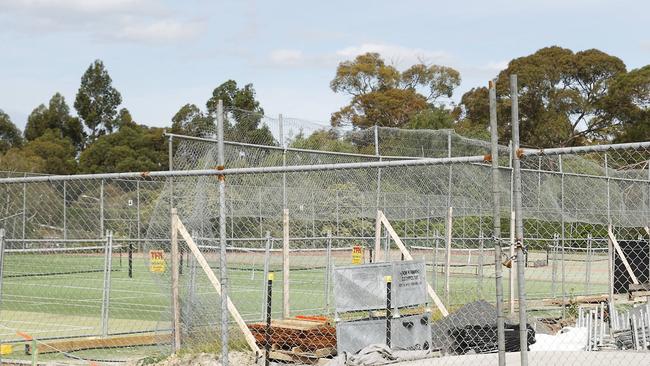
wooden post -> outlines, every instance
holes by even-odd
[[[177,230],[185,241],[199,264],[204,271],[213,287],[219,296],[221,296],[221,285],[219,281],[205,258],[180,220],[176,220]],[[254,337],[235,306],[229,297],[226,297],[227,309],[237,324],[245,339],[250,348],[252,349],[256,356],[261,356],[261,351],[256,342]]]
[[[173,323],[173,352],[177,354],[180,350],[181,344],[180,307],[179,282],[179,259],[178,236],[178,217],[176,208],[172,208],[171,213],[172,217],[171,222],[172,227],[171,234],[171,263],[172,299]]]
[[[390,236],[395,242],[404,257],[404,259],[409,261],[414,259],[395,231],[390,223],[387,219],[383,214],[383,212],[379,211],[380,215],[379,215],[381,223],[384,225],[387,231]],[[427,280],[427,291],[429,295],[432,299],[444,317],[449,315],[448,311],[440,299],[431,286]]]
[[[283,211],[283,316],[285,319],[290,317],[290,286],[289,282],[290,268],[290,260],[289,256],[290,252],[289,233],[289,210],[285,208]]]
[[[444,290],[447,304],[448,306],[450,302],[450,279],[451,257],[452,228],[453,220],[453,207],[450,206],[448,209],[446,227],[446,233],[445,238],[446,242],[445,267],[445,280],[444,282],[445,286]]]

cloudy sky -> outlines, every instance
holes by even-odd
[[[557,45],[577,50],[597,48],[622,58],[630,70],[650,63],[650,1],[554,0],[534,1],[530,0],[382,1],[317,1],[192,0],[178,1],[136,0],[0,0],[0,105],[22,130],[30,111],[59,91],[72,104],[82,73],[95,58],[103,59],[124,102],[138,123],[161,126],[169,125],[171,116],[184,104],[189,102],[204,106],[214,87],[228,79],[253,84],[268,115],[282,114],[318,121],[327,121],[331,113],[347,102],[347,97],[334,94],[329,88],[337,63],[368,51],[378,52],[401,69],[419,60],[451,66],[460,70],[463,81],[454,99],[473,86],[483,85],[513,58],[529,54],[544,46]]]

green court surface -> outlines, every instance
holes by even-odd
[[[103,269],[104,253],[89,254],[58,254],[38,255],[10,254],[5,257],[5,271],[0,312],[0,339],[5,342],[21,340],[17,332],[27,333],[38,339],[63,338],[101,335],[101,313],[104,277]],[[126,255],[113,254],[111,277],[108,334],[124,334],[157,331],[167,332],[170,328],[170,290],[168,272],[161,274],[150,272],[143,254],[134,254],[132,279],[128,277]],[[291,315],[333,315],[334,307],[333,285],[329,286],[331,295],[326,297],[326,259],[322,254],[291,254],[290,301]],[[264,253],[228,253],[230,297],[246,321],[255,322],[262,320],[264,285]],[[437,266],[434,289],[452,310],[466,303],[480,299],[493,301],[495,292],[494,264],[483,266],[482,277],[478,276],[477,266],[453,267],[449,282],[449,300],[445,298],[443,266]],[[214,327],[218,318],[220,302],[213,287],[197,264],[193,277],[190,263],[185,256],[181,278],[181,299],[184,317],[190,317],[197,324]],[[604,293],[607,288],[606,261],[596,261],[588,268],[584,261],[564,262],[564,289],[568,297],[585,294],[587,289],[586,277],[589,272],[589,293]],[[561,297],[561,266],[526,267],[526,286],[528,299],[550,298],[554,292],[556,297]],[[271,271],[276,272],[276,280],[273,286],[273,317],[282,317],[282,290],[281,255],[274,254],[270,261]],[[148,347],[140,347],[134,350],[83,351],[93,355],[139,354]],[[340,252],[331,257],[332,264],[349,265],[350,252]],[[504,299],[509,299],[509,270],[504,267]],[[218,276],[218,257],[213,253],[205,256]],[[433,266],[429,265],[427,276],[430,282],[434,282]],[[531,258],[545,257],[545,253],[531,253]],[[432,258],[424,255],[423,259],[430,264]],[[556,272],[554,284],[552,271]]]

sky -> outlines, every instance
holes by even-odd
[[[461,72],[462,82],[452,99],[458,101],[464,92],[476,86],[483,86],[514,58],[528,55],[543,47],[557,45],[577,51],[596,48],[621,58],[631,70],[650,63],[650,1],[558,0],[531,0],[381,1],[311,1],[197,0],[175,1],[139,0],[0,0],[0,106],[21,130],[32,110],[58,92],[63,94],[71,108],[83,73],[95,59],[102,59],[124,101],[136,122],[153,126],[170,126],[171,118],[182,105],[192,102],[204,108],[214,88],[230,78],[241,84],[253,83],[267,116],[282,115],[327,123],[330,115],[348,102],[350,97],[332,92],[329,85],[338,63],[366,52],[377,52],[401,70],[419,61],[453,67]]]

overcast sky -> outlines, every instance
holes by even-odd
[[[29,114],[38,104],[47,102],[54,92],[61,92],[72,106],[81,75],[94,59],[102,58],[135,121],[149,125],[166,126],[175,112],[188,101],[203,107],[213,88],[229,78],[241,84],[253,83],[264,108],[268,115],[283,115],[327,122],[331,113],[347,102],[347,96],[334,94],[329,88],[337,63],[368,51],[378,52],[402,69],[419,60],[455,67],[460,71],[463,81],[454,98],[458,100],[463,92],[494,77],[512,58],[527,55],[542,47],[556,45],[578,50],[596,48],[622,58],[630,70],[650,63],[650,1],[548,0],[379,1],[313,1],[193,0],[179,1],[135,0],[0,0],[0,106],[22,130]]]

